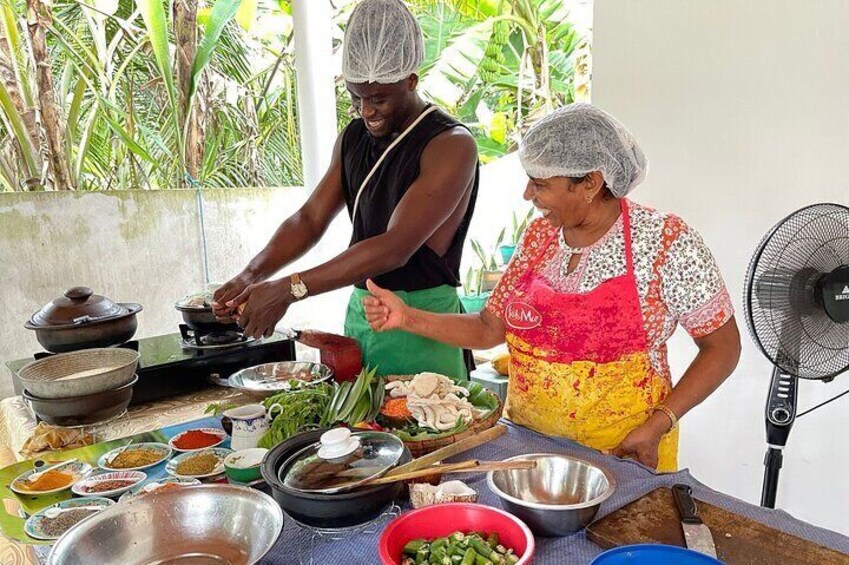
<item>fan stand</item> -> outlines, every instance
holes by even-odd
[[[797,377],[783,373],[776,365],[772,373],[771,383],[766,405],[766,431],[768,448],[764,460],[765,467],[761,499],[761,506],[769,508],[775,508],[775,504],[779,475],[783,460],[783,451],[796,416],[798,381]]]

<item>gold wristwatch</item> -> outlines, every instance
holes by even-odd
[[[304,282],[301,279],[299,274],[297,273],[290,276],[290,291],[293,297],[297,300],[302,300],[308,296],[308,289]]]

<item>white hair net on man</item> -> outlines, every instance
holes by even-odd
[[[342,73],[345,80],[354,83],[375,83],[388,84],[398,82],[417,72],[422,63],[424,52],[423,36],[417,21],[401,0],[363,0],[352,13],[348,22],[343,41]]]
[[[633,135],[615,118],[590,104],[575,103],[554,111],[538,121],[528,130],[521,140],[519,152],[521,162],[527,174],[532,178],[579,177],[594,171],[600,171],[608,187],[616,197],[624,197],[644,179],[648,168],[648,161]]]

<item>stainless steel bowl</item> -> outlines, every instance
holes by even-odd
[[[602,502],[611,496],[615,489],[615,480],[608,471],[580,458],[557,454],[526,454],[506,460],[534,460],[538,463],[535,469],[488,472],[487,480],[490,490],[500,497],[504,508],[521,519],[537,534],[543,536],[566,536],[581,530],[594,519]]]
[[[123,565],[190,564],[221,565],[256,564],[272,547],[283,527],[283,512],[271,497],[251,488],[226,485],[202,485],[156,492],[115,505],[73,527],[60,538],[51,551],[47,561],[51,565],[89,565],[95,563],[119,563]]]
[[[333,371],[329,366],[319,363],[303,361],[285,361],[258,365],[238,371],[226,379],[211,376],[211,381],[215,384],[234,388],[246,395],[257,398],[266,397],[293,388],[293,382],[297,381],[294,386],[312,386],[330,380],[333,376]]]

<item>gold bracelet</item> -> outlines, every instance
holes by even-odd
[[[670,431],[678,427],[678,418],[672,410],[664,405],[662,404],[655,407],[655,412],[660,411],[664,413],[670,420],[672,425],[671,426]]]

